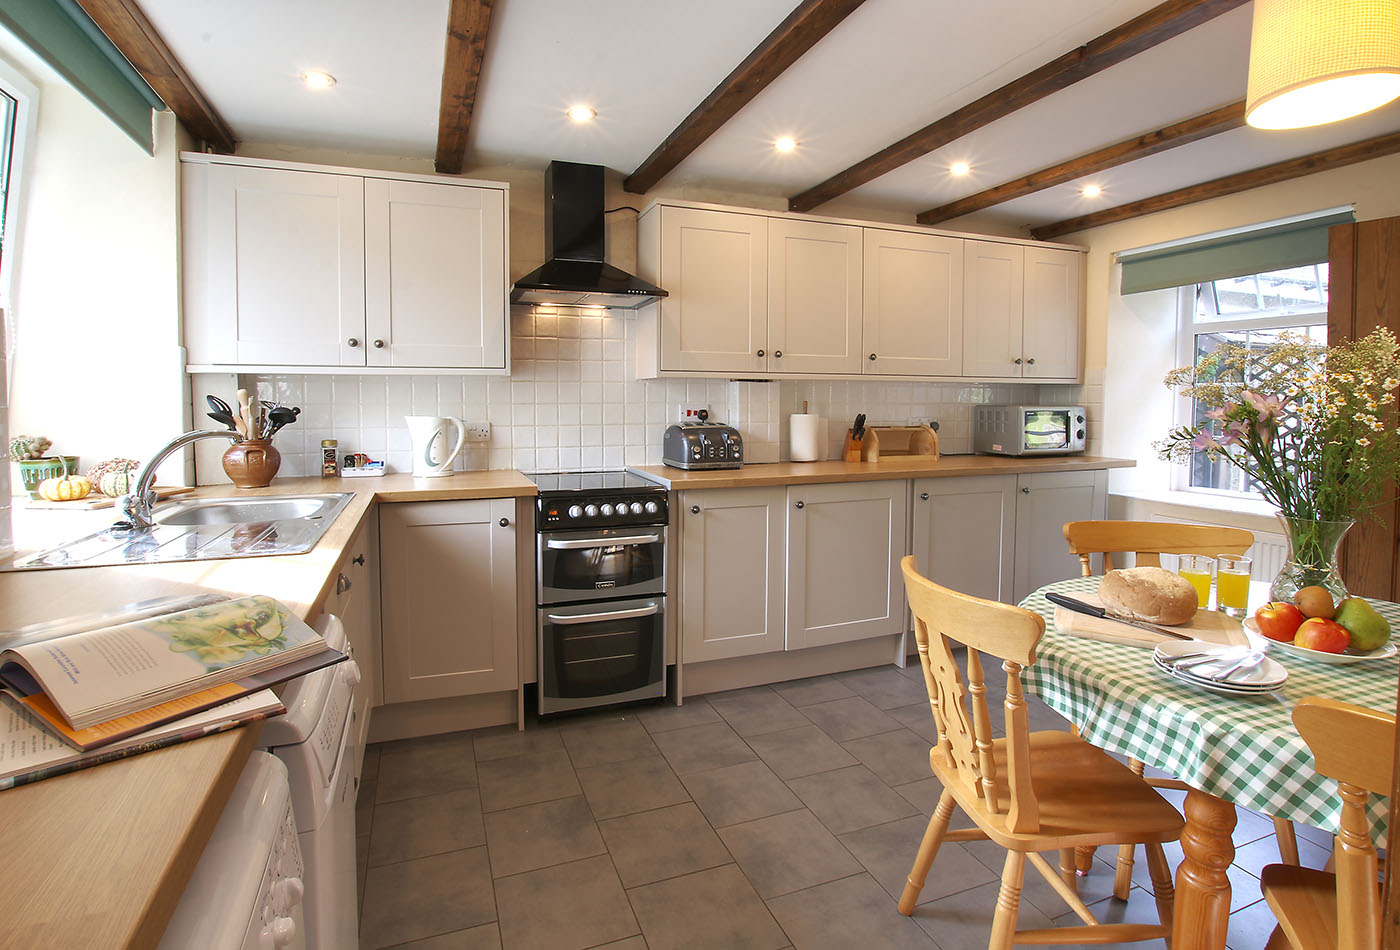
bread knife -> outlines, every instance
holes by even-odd
[[[1177,639],[1191,640],[1196,638],[1147,622],[1113,615],[1105,609],[1077,599],[1053,592],[1048,592],[1044,595],[1048,601],[1072,611],[1137,627],[1161,635]]]

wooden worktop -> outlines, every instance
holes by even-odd
[[[98,949],[156,946],[251,750],[259,727],[253,726],[0,792],[0,852],[5,858],[0,887],[0,949],[11,950],[68,947]],[[147,598],[210,590],[236,595],[259,593],[276,597],[308,621],[318,614],[332,588],[335,567],[375,502],[517,497],[535,495],[536,486],[516,471],[488,471],[425,479],[396,474],[372,479],[280,479],[267,489],[239,491],[231,486],[202,487],[192,497],[349,491],[356,495],[312,551],[299,555],[158,564],[0,573],[0,631],[45,620],[111,610]],[[21,531],[16,542],[32,549]],[[39,542],[57,544],[72,534]],[[56,511],[61,527],[69,513]]]
[[[630,471],[675,490],[771,486],[942,477],[1084,471],[1136,466],[1133,460],[1080,455],[1017,458],[1000,456],[967,455],[943,457],[935,461],[929,456],[885,457],[876,462],[857,462],[829,461],[750,464],[738,469],[689,471],[665,466],[630,467]]]

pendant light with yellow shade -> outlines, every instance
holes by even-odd
[[[1365,113],[1400,97],[1400,0],[1254,0],[1246,116],[1249,125],[1263,129],[1295,129],[1325,124]]]

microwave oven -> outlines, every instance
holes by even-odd
[[[1086,410],[1081,406],[1042,406],[980,405],[975,407],[973,424],[974,438],[973,448],[976,453],[1020,456],[1082,453],[1085,449]]]

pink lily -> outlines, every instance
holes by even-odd
[[[1234,403],[1226,406],[1221,407],[1210,410],[1205,413],[1205,418],[1218,421],[1224,421],[1231,409],[1235,408]]]
[[[1282,399],[1278,396],[1262,396],[1247,390],[1240,394],[1258,414],[1258,422],[1261,426],[1272,419],[1276,420],[1282,418]]]
[[[1243,439],[1245,434],[1245,426],[1242,422],[1235,421],[1227,424],[1225,431],[1218,443],[1223,447],[1240,443]]]

